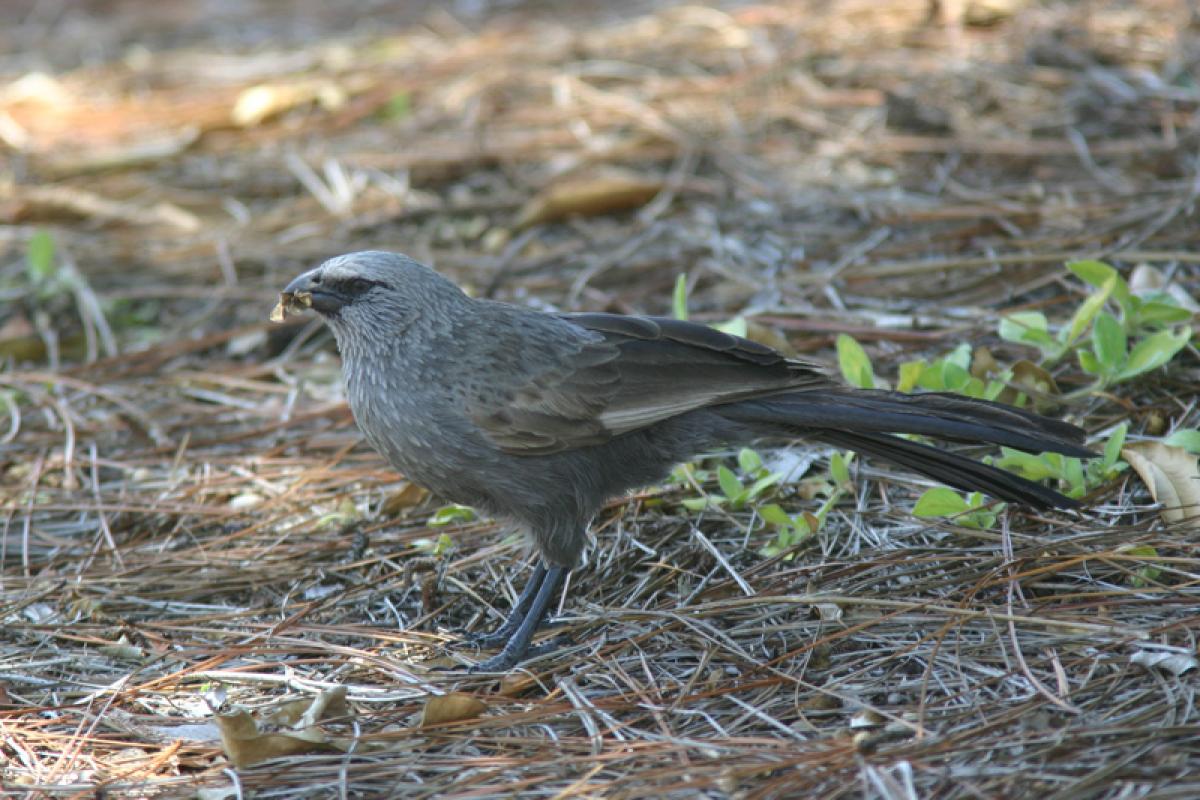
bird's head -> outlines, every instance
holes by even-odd
[[[336,257],[297,277],[286,286],[272,315],[272,320],[281,321],[289,314],[310,308],[318,312],[332,327],[340,340],[349,332],[397,334],[426,312],[436,316],[467,300],[458,287],[429,268],[402,254],[380,251],[363,251]]]

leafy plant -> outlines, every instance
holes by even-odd
[[[688,319],[688,298],[687,273],[681,273],[677,276],[674,288],[672,302],[672,308],[675,319],[685,321]]]
[[[1130,579],[1130,584],[1136,588],[1144,588],[1157,582],[1161,575],[1161,569],[1151,564],[1145,564],[1136,570]],[[1159,557],[1157,549],[1148,545],[1138,545],[1120,549],[1123,554],[1140,558],[1155,559]]]
[[[876,385],[873,368],[870,359],[860,344],[851,337],[845,334],[839,334],[836,343],[839,365],[843,376],[848,383],[859,388],[872,389]]]
[[[475,510],[467,506],[455,504],[449,504],[438,509],[430,518],[427,523],[430,527],[438,527],[474,521],[477,517]]]
[[[830,459],[830,475],[832,481],[819,481],[819,493],[824,495],[824,500],[815,513],[807,510],[791,516],[779,505],[774,503],[764,504],[756,509],[759,516],[767,526],[776,529],[776,538],[764,546],[762,552],[768,556],[776,556],[794,547],[805,539],[819,532],[823,527],[829,512],[851,487],[848,464],[852,454],[835,452]]]
[[[437,538],[423,538],[414,540],[413,543],[414,548],[435,557],[440,557],[448,554],[454,550],[454,540],[448,533],[441,533]]]
[[[923,493],[913,508],[914,516],[925,518],[953,518],[956,523],[965,527],[984,531],[994,525],[998,512],[1003,508],[1004,504],[988,506],[987,501],[981,492],[973,492],[965,496],[947,487],[934,487]]]
[[[1005,389],[1005,380],[990,380],[986,382],[970,373],[972,349],[970,343],[962,343],[948,354],[931,362],[921,359],[902,363],[899,370],[898,391],[909,391],[918,388],[930,391],[954,392],[977,398],[994,399]],[[1006,373],[1002,377],[1006,379],[1011,376]]]
[[[56,250],[52,236],[44,230],[39,230],[32,235],[27,246],[26,261],[26,274],[31,285],[36,286],[46,285],[56,274]]]
[[[1073,498],[1081,497],[1093,488],[1110,481],[1129,466],[1119,458],[1125,442],[1128,425],[1123,423],[1113,429],[1100,459],[1092,459],[1084,463],[1081,459],[1055,453],[1031,454],[1002,447],[1002,457],[996,461],[997,466],[1014,471],[1031,480],[1056,479],[1066,485],[1065,494]]]
[[[1200,454],[1200,429],[1190,428],[1182,428],[1177,430],[1163,440],[1165,444],[1180,447],[1192,453]]]
[[[1066,268],[1094,289],[1075,311],[1069,324],[1052,335],[1047,317],[1039,311],[1018,312],[1002,319],[998,333],[1003,339],[1036,347],[1041,351],[1043,362],[1049,366],[1074,351],[1082,369],[1098,379],[1088,391],[1129,380],[1168,363],[1190,340],[1192,332],[1189,326],[1171,327],[1190,321],[1192,313],[1166,292],[1134,293],[1119,272],[1110,265],[1094,260],[1070,262]],[[1105,310],[1110,304],[1118,314]]]
[[[1126,439],[1127,424],[1123,423],[1114,428],[1106,444],[1101,458],[1087,461],[1054,453],[1033,454],[1002,447],[1002,457],[996,461],[996,466],[1014,471],[1028,479],[1037,481],[1054,479],[1065,485],[1065,494],[1077,499],[1094,488],[1112,480],[1121,472],[1128,469],[1128,464],[1119,458]],[[956,522],[966,527],[983,530],[993,526],[998,512],[1004,505],[986,507],[984,496],[977,492],[964,495],[946,487],[934,487],[923,493],[914,506],[913,515],[920,517],[954,517]]]
[[[753,502],[782,480],[782,474],[769,472],[763,464],[761,457],[757,452],[749,448],[743,448],[738,455],[739,468],[749,485],[726,466],[721,465],[716,468],[717,483],[722,493],[705,493],[698,497],[682,499],[681,504],[690,510],[697,511],[712,507],[727,507],[733,510],[740,510]],[[709,477],[709,473],[686,465],[676,469],[677,478],[684,482],[699,485]]]

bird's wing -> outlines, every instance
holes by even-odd
[[[796,388],[833,385],[819,365],[788,358],[764,345],[702,325],[670,319],[589,313],[562,315],[559,319],[585,335],[555,344],[556,358],[540,358],[514,391],[491,395],[486,402],[475,402],[469,410],[474,422],[503,450],[527,454],[546,453],[595,444],[695,409]]]

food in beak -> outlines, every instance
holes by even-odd
[[[284,321],[289,314],[298,314],[312,307],[312,295],[308,292],[282,292],[279,301],[273,309],[270,315],[270,321],[278,323]]]

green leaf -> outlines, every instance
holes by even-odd
[[[841,452],[836,452],[831,456],[830,465],[830,473],[835,483],[838,487],[847,486],[850,482],[847,460]]]
[[[1081,368],[1090,374],[1099,375],[1104,372],[1103,366],[1093,351],[1080,349],[1076,353]]]
[[[925,367],[917,379],[917,383],[918,387],[931,391],[945,391],[944,376],[945,361],[941,360],[937,360]]]
[[[721,332],[740,337],[747,337],[747,323],[744,316],[739,315],[725,322],[711,326]]]
[[[941,379],[942,387],[946,390],[960,393],[967,384],[971,377],[968,370],[948,358],[942,362]]]
[[[1007,341],[1043,347],[1051,345],[1053,340],[1048,331],[1048,322],[1046,317],[1043,313],[1035,311],[1025,311],[1014,313],[1002,319],[999,326],[999,334],[1001,338]]]
[[[766,490],[772,486],[780,482],[783,476],[783,473],[771,473],[761,477],[754,481],[746,491],[748,501],[756,498]]]
[[[953,490],[946,487],[936,487],[928,490],[918,499],[913,509],[913,515],[919,517],[944,517],[956,515],[968,510],[967,504],[963,497]]]
[[[950,353],[945,356],[945,360],[952,363],[969,372],[972,356],[972,347],[969,343],[965,342],[956,347]]]
[[[744,492],[744,487],[742,483],[731,470],[724,466],[719,466],[717,472],[718,484],[723,494],[731,500]]]
[[[1124,367],[1116,377],[1120,382],[1165,365],[1187,344],[1191,337],[1191,328],[1185,327],[1176,332],[1165,330],[1143,339],[1134,346]]]
[[[782,507],[774,503],[761,505],[757,510],[760,517],[765,523],[778,527],[789,527],[794,524],[793,520]]]
[[[985,391],[985,383],[980,379],[969,375],[967,382],[958,390],[963,394],[975,398],[983,398]]]
[[[927,366],[925,360],[917,360],[905,362],[900,365],[897,390],[903,392],[909,392],[916,387],[919,378]]]
[[[1101,287],[1099,291],[1088,296],[1080,305],[1073,316],[1069,327],[1060,333],[1059,340],[1068,347],[1073,345],[1079,340],[1108,300],[1114,289],[1120,277],[1114,273]]]
[[[688,300],[687,277],[687,273],[682,273],[677,276],[674,288],[673,297],[673,314],[676,319],[686,321],[688,318]]]
[[[1069,487],[1068,495],[1072,497],[1078,497],[1083,495],[1086,491],[1086,485],[1082,460],[1076,457],[1067,457],[1064,461],[1063,477],[1066,479]]]
[[[1113,281],[1112,295],[1120,306],[1127,322],[1131,322],[1136,310],[1136,305],[1127,284],[1116,269],[1106,263],[1094,260],[1081,260],[1067,263],[1067,268],[1082,280],[1097,288],[1103,289],[1109,281]]]
[[[739,451],[737,458],[740,469],[745,473],[755,473],[763,467],[763,463],[759,454],[754,450],[750,448],[744,448]]]
[[[1127,353],[1127,342],[1124,329],[1115,317],[1107,312],[1100,312],[1095,319],[1092,335],[1093,349],[1103,372],[1110,375],[1118,372],[1125,362]]]
[[[1128,428],[1128,424],[1123,422],[1114,429],[1110,436],[1108,441],[1105,446],[1102,461],[1102,468],[1106,471],[1111,469],[1116,462],[1120,455],[1121,450],[1124,445]]]
[[[1161,575],[1161,570],[1153,565],[1147,564],[1136,571],[1131,580],[1131,585],[1138,587],[1148,586],[1158,580]],[[1153,546],[1145,545],[1140,545],[1121,550],[1125,554],[1140,558],[1146,558],[1155,559],[1159,557],[1158,551]]]
[[[848,383],[859,388],[868,389],[874,388],[875,382],[871,362],[865,351],[857,341],[845,334],[839,334],[836,341],[839,363],[843,376]]]
[[[1171,302],[1159,301],[1145,301],[1140,307],[1137,314],[1137,325],[1146,326],[1161,324],[1175,324],[1189,321],[1194,313],[1189,310]]]
[[[1200,453],[1200,430],[1193,428],[1182,428],[1177,430],[1169,436],[1164,439],[1164,443],[1170,445],[1180,447],[1192,453]]]
[[[1079,260],[1066,263],[1067,269],[1085,282],[1095,287],[1099,288],[1112,277],[1120,275],[1114,267],[1096,260]]]
[[[438,509],[430,518],[427,524],[434,527],[444,526],[456,523],[473,521],[476,517],[475,510],[465,505],[451,504]]]
[[[996,461],[996,465],[1004,469],[1015,471],[1029,480],[1039,480],[1059,477],[1060,472],[1055,465],[1051,463],[1046,456],[1034,455],[1002,447],[1002,457]]]
[[[43,283],[54,275],[56,270],[55,245],[53,238],[47,231],[38,230],[30,238],[27,248],[27,274],[30,282],[36,284]]]
[[[702,511],[712,505],[720,505],[716,502],[710,503],[710,498],[706,496],[702,497],[698,497],[684,498],[680,500],[681,505],[685,508],[691,511],[696,512]]]

